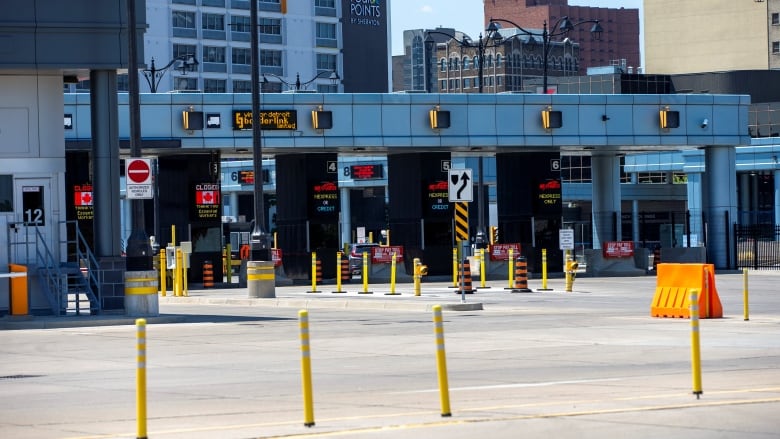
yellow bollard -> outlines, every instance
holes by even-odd
[[[547,285],[548,278],[547,263],[547,249],[542,248],[542,287],[537,291],[551,291]]]
[[[146,385],[146,319],[137,319],[136,324],[137,356],[136,360],[137,364],[136,377],[136,401],[137,423],[137,439],[147,439],[147,408]]]
[[[332,291],[332,293],[337,294],[341,293],[345,293],[347,292],[342,290],[342,275],[341,271],[342,259],[342,251],[337,252],[336,265],[336,282],[337,284],[336,291]]]
[[[160,260],[159,265],[160,271],[159,269],[160,275],[160,291],[162,297],[166,297],[167,293],[167,284],[166,286],[167,278],[167,263],[166,252],[165,248],[160,248]]]
[[[414,270],[414,277],[413,275],[414,283],[414,292],[415,296],[421,296],[421,289],[422,265],[419,258],[414,258],[413,262]]]
[[[432,308],[434,315],[433,319],[434,323],[434,330],[436,341],[436,355],[438,379],[440,393],[441,409],[441,417],[451,417],[451,412],[450,407],[446,358],[442,312],[442,305],[434,305]]]
[[[698,293],[698,289],[691,289],[690,294],[691,338],[691,356],[692,360],[691,364],[692,368],[693,392],[698,400],[702,392],[701,364],[700,353],[699,318]]]
[[[749,321],[749,303],[748,296],[749,298],[748,287],[748,272],[747,268],[743,268],[743,311],[744,321]]]
[[[458,288],[458,252],[457,247],[454,247],[452,251],[452,264],[453,270],[452,268],[453,277],[452,288]]]
[[[226,275],[227,284],[232,284],[232,251],[231,244],[227,242],[226,247],[225,267],[224,271]]]
[[[384,295],[401,295],[395,291],[396,277],[396,270],[397,266],[396,261],[396,253],[394,252],[392,253],[391,268],[391,275],[390,292]]]
[[[317,289],[317,257],[316,252],[312,252],[311,263],[311,280],[312,278],[311,290],[306,293],[321,293]]]
[[[183,281],[182,277],[183,263],[183,254],[180,248],[176,246],[175,253],[174,283],[174,295],[177,297],[183,297]]]
[[[485,251],[482,247],[479,251],[478,255],[480,263],[480,289],[484,289],[491,288],[486,286],[486,272],[485,255]]]
[[[314,418],[311,367],[308,311],[304,310],[299,310],[299,320],[301,347],[301,365],[304,411],[304,426],[311,427],[315,425]]]
[[[361,274],[363,286],[363,290],[358,294],[372,294],[374,293],[368,290],[368,252],[363,251],[362,256],[362,270]]]
[[[508,289],[513,289],[514,271],[515,267],[515,263],[513,255],[513,249],[509,247],[508,252]]]
[[[189,260],[187,256],[186,257],[182,250],[181,256],[182,254],[182,285],[183,283],[182,292],[183,296],[186,297],[188,296],[188,268]]]

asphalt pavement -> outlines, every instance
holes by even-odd
[[[311,285],[276,287],[274,299],[250,299],[244,288],[192,289],[187,297],[160,297],[160,316],[147,317],[146,348],[148,438],[303,438],[326,437],[394,439],[418,437],[437,439],[548,437],[567,439],[618,437],[648,438],[776,438],[780,429],[780,272],[749,272],[747,313],[742,274],[717,274],[716,285],[725,316],[700,321],[702,394],[694,397],[690,320],[649,316],[656,278],[577,278],[572,292],[564,292],[564,279],[550,279],[545,292],[539,279],[529,279],[530,292],[512,292],[507,282],[488,281],[485,288],[463,297],[447,282],[423,282],[421,296],[415,296],[412,284],[387,285],[369,284],[370,294],[363,294],[360,282],[345,284],[341,293],[330,283],[311,293]],[[137,437],[135,319],[119,315],[0,319],[0,391],[0,431],[4,437],[90,439]],[[315,426],[305,427],[302,398],[299,311],[308,309]],[[442,305],[450,415],[444,418],[443,393],[437,367],[432,305]]]

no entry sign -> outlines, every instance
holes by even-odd
[[[153,198],[151,168],[151,160],[146,158],[131,158],[126,160],[126,195],[128,199],[149,199]]]
[[[127,161],[126,175],[128,179],[128,183],[137,184],[151,184],[151,174],[150,159],[144,159],[134,158]]]

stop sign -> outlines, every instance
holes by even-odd
[[[149,159],[128,159],[126,174],[127,178],[134,184],[151,184],[151,173]]]

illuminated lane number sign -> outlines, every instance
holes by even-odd
[[[23,220],[25,225],[30,226],[45,226],[44,200],[44,188],[41,186],[22,186]]]

